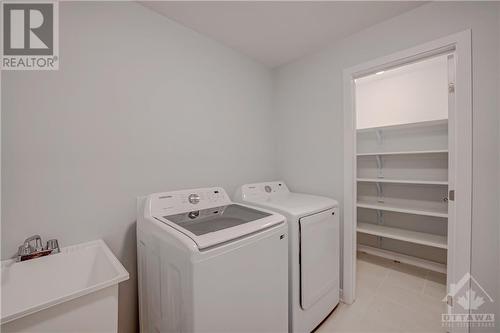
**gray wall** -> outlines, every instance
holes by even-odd
[[[60,3],[60,71],[2,72],[2,258],[11,257],[25,237],[39,232],[43,238],[58,238],[63,246],[99,238],[103,238],[131,274],[131,279],[120,286],[120,332],[135,332],[137,326],[136,287],[135,200],[138,195],[184,188],[222,185],[231,195],[238,184],[273,179],[275,174],[272,164],[274,149],[270,126],[272,81],[269,71],[252,61],[135,3],[66,3]]]
[[[495,3],[431,3],[372,27],[335,44],[323,51],[278,69],[275,80],[275,130],[282,134],[277,137],[278,169],[292,190],[329,195],[343,200],[343,144],[342,69],[454,33],[471,28],[473,41],[473,167],[473,198],[472,273],[491,295],[498,295],[498,288],[499,219],[498,166],[499,160],[498,77],[499,57],[497,12]],[[482,313],[498,311],[496,303],[480,307]],[[493,297],[498,301],[500,297]]]

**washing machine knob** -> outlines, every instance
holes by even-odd
[[[200,196],[197,194],[190,194],[188,197],[188,201],[192,204],[198,204],[200,201]]]
[[[189,212],[188,216],[189,218],[194,219],[198,217],[199,215],[199,211],[191,211],[193,212]]]

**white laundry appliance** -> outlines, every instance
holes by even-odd
[[[144,333],[169,332],[288,332],[288,262],[287,227],[284,216],[262,209],[256,209],[245,205],[232,203],[223,188],[215,187],[153,194],[138,199],[137,237],[140,315],[140,330]]]
[[[243,202],[256,206],[263,207],[282,214],[286,217],[289,228],[289,279],[290,313],[289,319],[291,332],[311,332],[326,318],[339,302],[339,270],[340,250],[338,202],[325,197],[290,192],[283,181],[242,185],[236,192],[235,201]]]

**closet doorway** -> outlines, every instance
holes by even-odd
[[[357,252],[445,275],[446,287],[443,297],[447,304],[447,314],[464,313],[464,309],[455,306],[451,288],[470,272],[472,191],[472,114],[471,45],[470,30],[344,70],[344,108],[345,148],[344,183],[342,300],[350,305],[356,298],[356,259]],[[449,327],[450,332],[468,331],[468,327]]]

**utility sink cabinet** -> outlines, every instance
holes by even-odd
[[[97,240],[90,242],[62,248],[60,253],[26,261],[20,262],[13,260],[1,261],[1,332],[117,332],[118,302],[118,283],[129,279],[129,274],[103,241]]]

